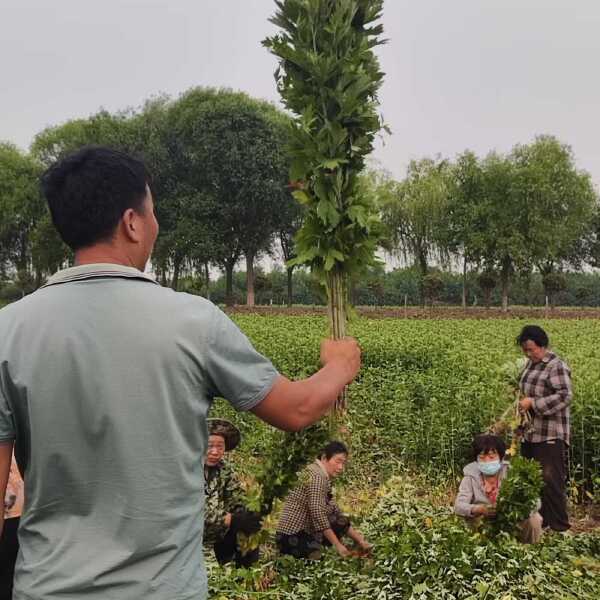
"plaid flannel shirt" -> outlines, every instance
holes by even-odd
[[[532,426],[530,431],[525,434],[525,441],[536,443],[557,439],[561,439],[568,445],[570,441],[570,405],[572,398],[571,372],[568,366],[554,353],[548,352],[544,358],[538,363],[527,362],[520,379],[520,386],[523,396],[533,398],[533,405],[531,410],[532,420]]]
[[[303,531],[320,538],[324,530],[331,528],[330,517],[342,512],[333,500],[331,490],[331,481],[319,463],[315,461],[304,470],[300,477],[299,483],[287,496],[277,528],[277,532],[290,535]]]

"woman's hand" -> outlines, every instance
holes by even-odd
[[[496,506],[492,505],[479,504],[472,507],[471,512],[473,516],[477,516],[494,517],[496,516]]]
[[[529,397],[525,397],[519,401],[519,407],[521,412],[526,412],[532,408],[534,403],[533,399]]]
[[[368,552],[368,551],[372,550],[374,546],[373,544],[368,542],[365,540],[363,540],[360,544],[359,542],[359,547],[363,550]]]
[[[350,552],[343,544],[339,543],[340,544],[336,545],[336,550],[338,553],[342,558],[346,558],[350,556]]]

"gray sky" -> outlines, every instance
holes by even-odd
[[[386,78],[381,95],[381,110],[393,133],[378,146],[375,156],[380,165],[401,178],[410,159],[439,153],[450,158],[467,147],[482,155],[493,149],[508,151],[516,142],[528,142],[538,133],[552,133],[573,147],[579,166],[591,172],[597,185],[600,181],[600,78],[596,76],[600,54],[600,2],[595,0],[385,0],[384,25],[390,43],[379,51]],[[162,91],[175,96],[194,85],[222,86],[243,90],[257,97],[278,101],[273,78],[275,61],[259,43],[273,28],[266,20],[274,12],[273,0],[0,0],[0,138],[27,148],[34,135],[44,127],[91,114],[102,107],[111,111],[141,104],[143,100]]]

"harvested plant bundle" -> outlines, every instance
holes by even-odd
[[[496,506],[497,511],[496,518],[489,523],[491,534],[496,534],[500,532],[515,533],[519,524],[530,516],[538,504],[543,483],[540,465],[535,461],[519,456],[514,456],[511,461],[511,465],[506,478],[501,486]]]
[[[277,10],[271,20],[281,31],[262,42],[280,61],[275,76],[284,105],[295,115],[291,135],[291,178],[295,198],[306,207],[304,223],[296,238],[297,257],[292,264],[310,266],[321,278],[327,289],[331,334],[334,339],[344,338],[347,318],[348,277],[374,262],[374,255],[381,233],[379,216],[371,196],[361,191],[359,176],[372,149],[375,136],[383,126],[379,115],[377,94],[384,78],[372,48],[381,44],[382,24],[375,24],[381,19],[383,0],[282,0],[276,2]],[[345,407],[345,395],[337,403],[338,410]]]

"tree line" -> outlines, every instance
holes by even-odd
[[[47,210],[39,193],[37,180],[43,169],[81,146],[92,144],[108,145],[142,157],[150,170],[156,210],[161,227],[151,265],[162,284],[177,288],[182,274],[201,274],[208,280],[211,265],[226,272],[230,302],[234,266],[244,257],[246,262],[248,303],[254,303],[253,270],[256,260],[279,244],[286,259],[292,258],[293,248],[292,240],[301,210],[290,194],[287,155],[288,118],[271,104],[251,98],[245,94],[213,89],[193,88],[176,99],[163,97],[150,100],[139,110],[127,110],[114,114],[102,111],[86,119],[77,119],[39,132],[26,155],[10,144],[1,144],[0,150],[0,274],[14,279],[26,289],[37,287],[50,273],[71,260],[70,254],[53,232]]]
[[[540,273],[546,294],[551,302],[566,285],[565,273],[588,266],[598,267],[600,257],[598,244],[599,214],[598,194],[588,173],[578,169],[571,148],[551,136],[538,136],[531,144],[516,145],[508,155],[492,152],[482,159],[467,150],[453,161],[441,158],[411,161],[404,180],[397,182],[388,177],[375,176],[373,185],[387,229],[389,250],[401,253],[417,267],[421,275],[421,295],[424,300],[439,288],[439,278],[430,272],[432,264],[446,266],[459,264],[463,277],[462,305],[466,307],[469,275],[475,272],[485,303],[489,304],[493,290],[500,286],[502,307],[507,310],[511,284],[517,276],[525,280],[535,272]]]
[[[143,157],[151,173],[156,209],[161,228],[151,266],[162,284],[178,289],[191,278],[200,283],[193,290],[210,296],[210,272],[216,267],[224,273],[226,304],[234,303],[234,268],[244,260],[246,303],[255,304],[255,264],[264,255],[280,255],[286,264],[295,258],[294,237],[303,221],[304,209],[292,196],[299,184],[289,180],[290,118],[275,106],[242,93],[208,88],[192,88],[175,99],[165,96],[151,99],[140,108],[111,113],[104,111],[42,130],[25,153],[9,143],[0,143],[0,278],[26,293],[40,286],[47,276],[73,259],[56,235],[38,185],[39,176],[50,163],[87,144],[108,145]],[[512,284],[537,274],[551,303],[567,286],[567,273],[600,264],[600,215],[598,195],[588,174],[577,168],[572,149],[552,136],[539,136],[531,144],[517,145],[507,155],[493,152],[482,158],[467,150],[453,160],[437,157],[412,161],[400,182],[381,170],[364,172],[358,189],[381,219],[379,247],[385,252],[401,256],[417,273],[418,295],[422,304],[444,295],[440,268],[462,273],[462,305],[469,304],[469,286],[477,286],[484,304],[492,301],[494,290],[499,288],[503,307],[507,310]],[[293,302],[293,265],[285,270],[287,303]],[[368,267],[355,284],[383,276],[381,268]]]

